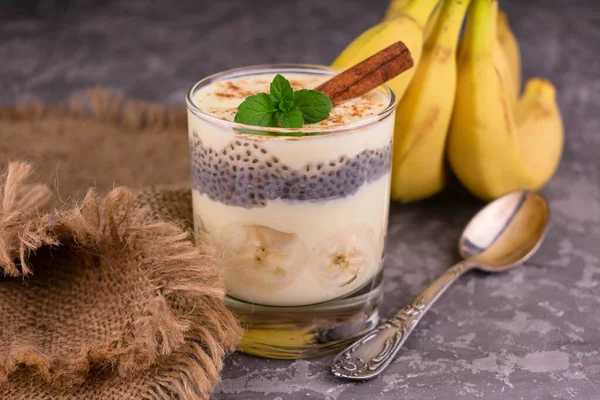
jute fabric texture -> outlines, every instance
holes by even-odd
[[[4,171],[0,185],[0,349],[0,399],[206,399],[219,379],[224,357],[235,349],[243,333],[236,318],[223,306],[224,286],[217,255],[207,242],[192,240],[188,150],[184,111],[136,101],[125,100],[100,89],[94,89],[53,108],[30,105],[0,111],[0,166]]]

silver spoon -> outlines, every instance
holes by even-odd
[[[459,252],[463,260],[446,271],[426,289],[388,321],[347,348],[334,359],[331,370],[337,377],[355,380],[367,380],[378,376],[391,362],[407,338],[426,312],[445,291],[461,276],[470,270],[477,269],[489,272],[502,272],[522,264],[538,249],[546,233],[549,215],[548,205],[541,195],[528,191],[516,191],[508,194],[492,202],[474,216],[465,229],[459,241]]]

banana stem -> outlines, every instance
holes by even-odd
[[[404,14],[414,19],[417,24],[423,29],[439,0],[412,0],[404,9]]]
[[[465,50],[472,55],[477,54],[491,54],[493,49],[496,38],[496,24],[498,8],[498,4],[497,0],[473,0],[470,6],[467,21],[466,31],[464,37],[466,46]]]
[[[461,29],[465,14],[471,0],[444,0],[440,13],[441,13],[439,18],[428,42],[448,48],[452,49],[455,53],[459,34]]]

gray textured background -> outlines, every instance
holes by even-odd
[[[600,5],[595,1],[556,0],[552,6],[545,0],[502,0],[522,47],[525,78],[534,74],[550,78],[556,85],[566,128],[566,150],[558,174],[543,191],[551,203],[552,225],[546,244],[527,266],[499,276],[474,274],[464,278],[435,306],[407,342],[399,358],[382,377],[359,385],[334,380],[326,371],[330,358],[290,362],[258,359],[238,354],[228,358],[223,381],[214,396],[219,399],[378,399],[514,399],[535,400],[558,399],[600,399],[600,119]],[[98,83],[130,95],[163,102],[183,103],[184,93],[198,78],[224,69],[251,64],[273,62],[302,62],[328,64],[352,38],[380,19],[388,0],[216,1],[120,1],[0,0],[0,104],[7,105],[34,97],[51,102]],[[411,205],[392,206],[384,315],[404,304],[456,260],[456,243],[461,227],[481,204],[461,193],[446,192],[430,200]]]

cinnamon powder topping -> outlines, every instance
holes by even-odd
[[[216,84],[222,91],[217,91],[213,94],[218,98],[225,99],[240,98],[242,99],[253,95],[254,93],[248,90],[246,90],[235,84],[231,81],[223,81]]]

